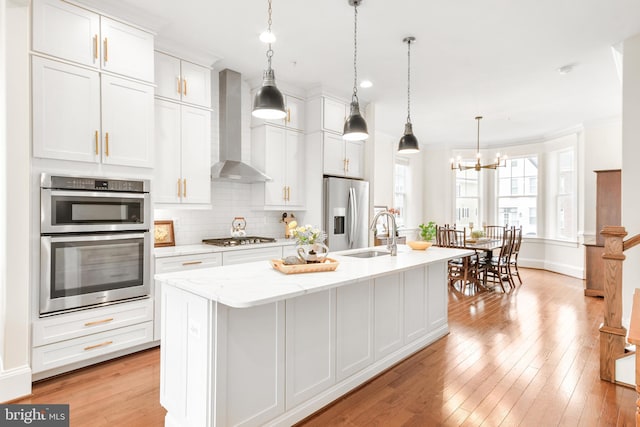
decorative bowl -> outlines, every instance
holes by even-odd
[[[432,246],[432,242],[426,241],[408,241],[407,244],[414,250],[425,250]]]

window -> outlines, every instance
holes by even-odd
[[[397,226],[401,226],[405,225],[407,204],[407,188],[409,177],[409,163],[407,159],[397,157],[395,165],[394,194],[394,208],[400,212],[396,214],[396,222]]]
[[[517,227],[522,226],[524,235],[537,235],[537,198],[538,176],[538,160],[537,155],[506,160],[506,167],[498,169],[498,219],[504,224]]]
[[[456,225],[459,227],[468,227],[472,224],[480,224],[479,215],[479,175],[477,170],[469,169],[470,170],[456,171]]]

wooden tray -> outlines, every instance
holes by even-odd
[[[331,258],[325,258],[324,262],[316,263],[289,265],[285,265],[282,259],[272,259],[270,262],[273,268],[285,274],[294,274],[316,272],[335,271],[339,264],[339,262]]]

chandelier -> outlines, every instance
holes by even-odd
[[[453,157],[450,161],[452,170],[458,170],[462,171],[472,169],[479,171],[482,169],[495,169],[499,167],[506,167],[506,162],[507,156],[502,156],[497,152],[495,160],[493,163],[483,165],[481,162],[481,156],[479,146],[480,120],[484,117],[480,116],[474,117],[477,121],[477,136],[476,159],[476,164],[463,164],[459,156],[454,161]]]

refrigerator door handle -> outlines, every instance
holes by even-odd
[[[356,229],[356,220],[358,217],[358,211],[357,200],[355,190],[352,186],[349,190],[348,217],[347,219],[349,224],[348,239],[349,248],[352,248],[354,244]]]

